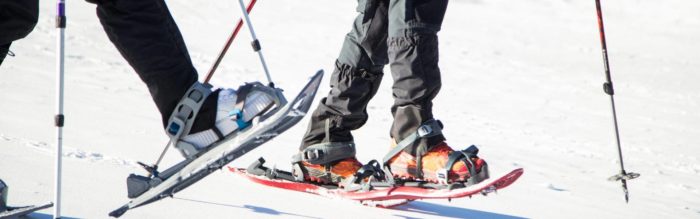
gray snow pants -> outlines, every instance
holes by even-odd
[[[351,131],[359,128],[365,124],[368,118],[366,107],[371,98],[376,94],[382,78],[384,66],[389,63],[393,79],[392,91],[394,99],[394,103],[391,109],[394,119],[389,135],[398,142],[413,133],[423,123],[432,118],[432,101],[439,91],[441,86],[440,71],[438,65],[438,44],[437,33],[440,29],[449,0],[359,0],[357,9],[358,15],[353,24],[352,29],[346,36],[330,82],[331,90],[327,97],[323,98],[313,114],[300,149],[319,143],[334,142],[353,142]],[[405,150],[413,155],[418,146],[430,147],[444,140],[442,134],[431,138],[419,140]]]

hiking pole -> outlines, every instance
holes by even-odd
[[[621,181],[623,190],[625,197],[626,202],[629,202],[629,197],[627,185],[627,180],[631,180],[640,176],[640,174],[631,172],[627,173],[624,168],[619,130],[616,113],[615,103],[613,95],[614,95],[614,91],[611,76],[609,65],[606,41],[603,22],[602,12],[601,7],[600,0],[596,0],[596,5],[599,30],[602,49],[604,65],[605,72],[607,81],[604,84],[604,92],[610,96],[616,139],[619,158],[620,167],[621,169],[620,173],[608,178],[608,180],[613,181]]]
[[[204,83],[208,83],[211,78],[218,67],[224,56],[235,38],[240,30],[243,24],[243,18],[240,18],[236,26],[219,54],[216,60],[213,64],[205,78]],[[257,0],[251,0],[246,9],[247,13],[250,13]]]
[[[56,169],[55,178],[55,194],[54,218],[61,218],[61,187],[62,165],[62,128],[64,125],[65,118],[63,114],[64,84],[64,49],[66,20],[65,11],[65,0],[58,0],[57,6],[56,27],[59,31],[57,35],[57,62],[56,64],[58,77],[57,78],[57,114],[55,117],[55,125],[57,128],[57,148],[55,164]]]
[[[251,44],[253,47],[254,51],[258,53],[260,59],[268,81],[270,87],[274,88],[275,86],[273,82],[269,73],[269,71],[262,53],[262,50],[259,41],[256,36],[255,32],[251,23],[248,12],[245,10],[245,6],[244,5],[243,0],[239,0],[240,7],[241,7],[244,18],[252,36],[253,40]]]

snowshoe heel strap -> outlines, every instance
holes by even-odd
[[[325,142],[312,145],[307,147],[297,154],[292,157],[292,163],[295,163],[303,161],[313,164],[328,164],[332,162],[355,156],[356,152],[355,148],[355,144],[352,142]]]
[[[468,168],[470,176],[467,182],[468,185],[472,185],[480,182],[487,178],[488,178],[488,167],[484,163],[480,171],[476,171],[476,165],[472,162],[471,158],[476,158],[479,150],[475,145],[471,145],[471,146],[464,150],[460,151],[455,151],[450,154],[447,162],[444,168],[438,171],[437,174],[438,183],[443,184],[448,184],[448,172],[457,161],[463,161]]]
[[[197,152],[197,148],[193,145],[180,140],[181,138],[189,133],[196,117],[207,97],[212,93],[211,89],[211,85],[195,82],[185,93],[183,97],[179,102],[170,117],[167,124],[166,133],[170,138],[170,143],[181,151],[184,156],[191,159]]]

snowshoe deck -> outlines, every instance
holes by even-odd
[[[488,179],[474,185],[462,186],[454,186],[438,185],[422,182],[404,182],[403,185],[389,186],[385,186],[380,183],[373,185],[371,189],[366,191],[348,191],[333,185],[324,185],[307,182],[302,182],[294,181],[293,176],[289,172],[277,170],[267,171],[264,175],[258,171],[251,173],[247,169],[229,167],[230,171],[237,175],[259,184],[289,190],[309,193],[332,198],[339,198],[360,201],[362,204],[371,206],[382,201],[409,201],[421,199],[450,199],[466,197],[470,197],[477,194],[485,195],[504,188],[512,184],[523,174],[524,170],[520,168],[515,169],[506,174]],[[373,207],[394,207],[379,204]]]
[[[234,160],[282,133],[300,121],[310,108],[319,86],[323,75],[323,70],[316,73],[297,96],[293,100],[271,115],[261,118],[259,122],[235,134],[217,142],[196,158],[183,161],[164,171],[152,177],[149,183],[150,189],[135,197],[128,203],[110,213],[109,216],[119,217],[129,210],[141,206],[169,197],[195,183]]]
[[[344,199],[348,199],[344,196],[346,193],[343,189],[333,185],[327,185],[308,182],[301,182],[278,178],[276,179],[272,179],[265,176],[257,175],[248,173],[246,169],[240,168],[228,167],[230,171],[236,175],[241,176],[255,183],[287,190],[309,193],[312,194],[330,198],[335,198],[339,197]],[[359,201],[360,204],[371,207],[384,208],[391,208],[403,205],[413,201],[408,199],[373,200],[351,199],[355,201]],[[287,173],[291,175],[291,173],[285,172],[280,173]]]

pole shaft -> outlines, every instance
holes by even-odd
[[[613,120],[615,131],[616,141],[618,149],[619,160],[622,174],[625,174],[624,166],[621,147],[621,143],[615,105],[614,96],[613,98],[614,92],[609,64],[609,60],[607,50],[607,46],[604,28],[602,11],[601,6],[600,0],[596,0],[596,6],[598,22],[602,51],[605,71],[607,83],[604,85],[606,91],[610,96],[611,103],[613,116]]]
[[[217,58],[210,69],[206,77],[205,78],[204,83],[208,83],[212,77],[231,45],[233,41],[242,27],[243,23],[243,18],[240,18],[236,26],[226,42],[224,46],[220,52]],[[249,4],[246,9],[247,13],[250,13],[252,9],[257,1],[258,0],[252,0]]]
[[[616,140],[618,156],[620,167],[620,174],[616,175],[617,179],[621,181],[621,185],[623,190],[626,202],[629,202],[629,194],[627,186],[627,179],[633,179],[639,176],[639,174],[633,173],[627,173],[624,166],[618,122],[615,103],[614,96],[614,90],[611,75],[608,56],[606,39],[605,35],[601,5],[600,0],[595,0],[596,4],[596,8],[598,21],[599,31],[606,78],[606,83],[604,83],[604,92],[610,96],[611,106],[613,117],[614,128]]]
[[[56,135],[57,140],[55,166],[55,183],[54,218],[61,218],[61,193],[62,171],[62,156],[63,132],[62,128],[64,124],[63,106],[64,94],[64,72],[65,62],[64,58],[65,52],[65,28],[66,24],[65,7],[65,0],[58,0],[57,8],[56,25],[58,29],[57,40],[57,60],[56,64],[57,72],[57,84],[56,88],[57,108],[57,114],[55,120],[55,124],[57,128]]]
[[[253,26],[250,20],[248,12],[245,10],[245,6],[244,5],[243,0],[239,0],[239,3],[246,23],[250,31],[251,35],[253,39],[254,47],[260,58],[265,74],[270,85],[274,85],[273,81],[272,80],[266,63],[262,53],[258,39],[253,28]]]
[[[607,50],[607,46],[604,27],[603,21],[603,17],[602,12],[600,0],[596,0],[596,5],[598,20],[599,31],[602,50],[604,62],[604,66],[606,75],[606,79],[608,83],[612,83],[611,75],[610,71],[608,55]]]

